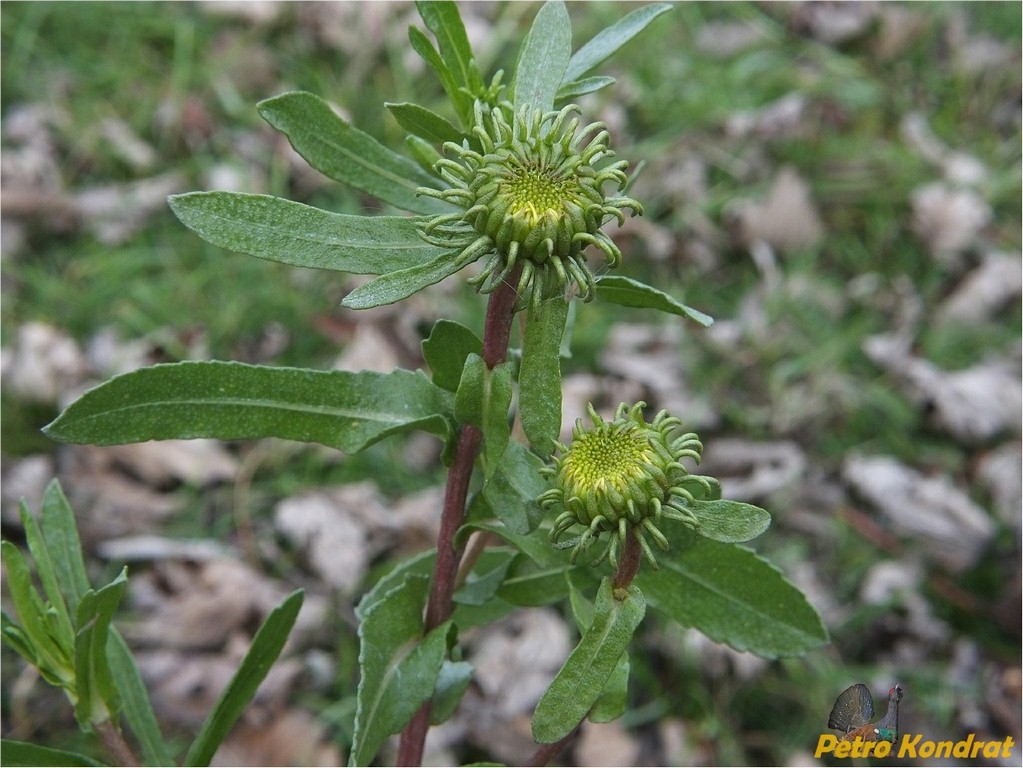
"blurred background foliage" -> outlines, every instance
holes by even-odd
[[[621,724],[634,762],[680,764],[806,764],[838,692],[862,680],[880,697],[896,680],[906,686],[902,729],[947,739],[967,732],[1020,739],[1019,341],[1021,6],[1017,3],[734,3],[681,3],[605,66],[618,85],[583,99],[584,112],[607,121],[618,155],[644,165],[629,193],[644,201],[647,215],[623,228],[624,273],[653,283],[719,320],[709,331],[591,305],[580,308],[565,371],[581,396],[612,408],[621,392],[669,408],[700,432],[707,447],[728,439],[750,463],[736,470],[750,499],[772,510],[776,524],[755,545],[810,595],[832,632],[833,645],[806,658],[763,663],[647,619],[633,662],[632,709]],[[337,306],[353,279],[262,262],[207,246],[177,222],[162,201],[169,192],[219,188],[275,194],[340,212],[359,213],[380,204],[317,177],[256,114],[255,102],[292,88],[321,94],[356,125],[398,149],[403,136],[381,102],[412,100],[443,110],[442,92],[408,47],[405,29],[419,19],[406,3],[18,3],[0,7],[3,140],[2,419],[5,480],[23,461],[42,456],[63,474],[74,462],[38,434],[71,388],[105,377],[97,340],[112,338],[148,363],[199,356],[330,368],[355,347],[407,367],[421,366],[417,343],[440,315],[479,326],[483,302],[458,280],[396,309],[358,316]],[[390,501],[436,485],[443,476],[434,450],[418,442],[388,441],[352,458],[297,446],[231,446],[244,468],[229,482],[166,484],[175,512],[153,529],[163,535],[218,539],[238,546],[250,564],[285,582],[311,579],[298,551],[274,533],[273,505],[297,492],[373,479]],[[327,680],[295,694],[344,754],[354,693],[355,637],[348,615],[358,592],[333,612],[331,632],[318,645],[332,662]],[[483,72],[509,65],[537,6],[531,3],[471,3],[461,5]],[[4,652],[4,732],[68,746],[70,713],[56,716]],[[47,396],[18,380],[30,325],[85,351],[67,386]],[[891,458],[907,483],[945,482],[935,494],[909,489],[920,508],[884,511],[885,476],[855,463],[862,456]],[[623,3],[569,3],[577,46],[630,9]],[[962,295],[985,269],[1003,276],[986,293]],[[1009,377],[968,382],[948,377],[993,367]],[[485,749],[455,745],[452,760],[486,757]],[[19,538],[4,494],[4,535]],[[955,515],[963,503],[975,506],[983,520]],[[364,318],[377,334],[368,340],[356,327]]]

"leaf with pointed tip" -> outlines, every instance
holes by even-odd
[[[583,95],[597,91],[605,87],[612,85],[616,82],[615,78],[606,76],[595,76],[563,83],[559,88],[556,97],[556,101],[567,101]]]
[[[168,199],[171,209],[184,224],[210,243],[259,258],[295,266],[363,274],[379,275],[408,268],[436,258],[443,249],[427,243],[420,237],[418,229],[429,217],[376,216],[372,217],[336,214],[273,196],[220,191],[172,195]]]
[[[770,515],[767,511],[753,505],[735,501],[720,500],[697,500],[686,504],[700,522],[697,531],[700,535],[720,542],[737,543],[748,541],[760,535],[769,527],[771,520]]]
[[[207,717],[184,759],[183,766],[208,766],[223,740],[247,707],[283,649],[303,602],[303,590],[296,590],[287,597],[282,604],[273,609],[257,631],[248,650],[239,667]]]
[[[63,442],[109,445],[164,439],[186,439],[208,437],[226,440],[271,437],[318,443],[354,453],[391,434],[412,430],[426,431],[447,440],[450,434],[451,395],[432,384],[422,373],[395,369],[391,373],[327,371],[247,365],[233,362],[192,362],[152,366],[116,377],[88,391],[64,410],[44,431],[50,438]]]
[[[587,715],[600,698],[617,667],[620,659],[645,613],[644,596],[636,586],[630,586],[616,597],[609,578],[604,578],[597,594],[592,622],[536,707],[532,721],[533,738],[539,743],[553,743],[567,736]]]
[[[444,251],[430,262],[382,275],[356,288],[343,299],[342,306],[351,309],[366,309],[398,302],[431,285],[435,284],[459,271],[465,265],[460,265],[455,253]]]
[[[672,5],[664,3],[656,3],[633,11],[614,24],[598,33],[572,56],[567,66],[564,76],[564,82],[568,83],[577,80],[611,56],[640,32],[655,18],[671,9]]]
[[[660,570],[642,570],[634,580],[643,591],[650,606],[680,624],[698,629],[714,641],[724,643],[739,651],[748,651],[766,658],[801,655],[828,642],[828,634],[815,610],[800,591],[772,565],[750,550],[738,545],[722,543],[699,536],[680,525],[666,525],[661,528],[670,542],[670,551],[659,557]]]
[[[553,107],[555,98],[566,72],[571,54],[571,24],[565,4],[560,0],[549,0],[539,10],[521,48],[515,70],[514,103],[516,107],[526,105],[532,110],[550,111]]]
[[[461,131],[453,125],[447,119],[427,108],[409,102],[395,103],[385,102],[385,106],[395,118],[399,125],[411,133],[434,143],[452,142],[461,143],[463,136]]]
[[[288,93],[260,102],[257,106],[262,117],[275,128],[285,134],[294,148],[310,165],[334,180],[347,184],[402,209],[416,213],[427,214],[451,210],[450,206],[434,198],[416,196],[416,189],[421,186],[436,187],[437,179],[424,171],[415,163],[395,153],[367,134],[355,128],[335,113],[324,100],[310,93],[298,91]]]
[[[428,2],[418,0],[416,4],[420,15],[427,27],[436,37],[441,57],[453,80],[454,90],[448,93],[460,115],[471,115],[473,95],[483,90],[483,81],[476,65],[460,13],[455,2],[432,0]]]
[[[705,327],[709,327],[714,322],[711,317],[695,309],[688,307],[662,291],[632,279],[620,276],[605,276],[597,280],[597,295],[600,299],[622,306],[637,308],[648,308],[688,318]]]
[[[47,548],[54,554],[53,561],[57,578],[71,614],[76,611],[81,597],[91,588],[88,578],[74,514],[58,480],[54,479],[47,486],[43,496],[41,514],[41,524]]]
[[[549,487],[538,471],[544,465],[542,460],[516,441],[507,441],[501,459],[483,487],[482,496],[493,513],[513,532],[524,535],[534,530],[539,524],[543,516],[543,511],[536,498]]]
[[[75,717],[83,727],[107,721],[119,708],[119,699],[107,656],[107,648],[113,615],[125,593],[127,585],[127,570],[125,567],[112,582],[97,590],[88,592],[83,595],[76,612],[75,665]],[[96,709],[101,701],[104,708]]]

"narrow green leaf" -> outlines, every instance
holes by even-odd
[[[430,714],[431,725],[438,725],[446,721],[453,715],[470,683],[475,669],[470,663],[462,661],[456,662],[445,660],[442,664],[432,702]]]
[[[141,747],[143,760],[146,765],[175,765],[174,757],[165,744],[146,688],[135,660],[127,644],[115,627],[111,629],[107,643],[107,656],[112,677],[122,704],[121,711],[128,725]]]
[[[520,414],[523,430],[532,447],[542,456],[549,456],[560,433],[561,423],[561,379],[559,350],[567,319],[568,303],[563,297],[555,296],[541,303],[537,309],[530,303],[519,374],[520,394]]]
[[[398,302],[427,287],[437,283],[462,269],[453,252],[441,252],[439,256],[429,262],[399,271],[386,274],[358,287],[347,295],[341,305],[351,309],[366,309]]]
[[[357,691],[357,708],[352,749],[350,755],[350,765],[368,765],[388,736],[401,730],[422,704],[433,695],[445,654],[450,623],[445,623],[423,637],[422,612],[429,585],[428,578],[407,574],[401,585],[391,591],[361,612],[359,660],[361,675]]]
[[[426,35],[417,28],[410,26],[408,32],[410,43],[413,49],[436,73],[449,99],[463,121],[471,115],[471,102],[469,96],[460,90],[454,74],[450,70],[440,54]]]
[[[688,318],[705,327],[709,327],[713,323],[713,319],[707,315],[685,305],[659,290],[635,280],[620,276],[604,276],[597,281],[597,296],[601,299],[622,306],[638,308],[649,308]]]
[[[423,186],[436,186],[437,180],[411,161],[395,153],[367,134],[353,127],[335,113],[323,99],[308,92],[290,92],[258,103],[258,109],[263,118],[276,129],[286,134],[294,149],[312,166],[334,180],[347,184],[404,210],[424,214],[450,210],[449,206],[433,198],[415,196],[416,188]]]
[[[125,593],[127,585],[127,570],[125,567],[113,581],[98,590],[85,592],[77,610],[75,623],[78,628],[75,645],[75,717],[84,728],[109,720],[119,709],[117,690],[111,674],[107,654],[107,644],[113,616]]]
[[[421,347],[424,360],[430,368],[434,384],[454,393],[459,385],[465,361],[470,354],[482,355],[482,342],[472,330],[454,321],[443,319],[436,322],[428,338],[422,342]]]
[[[490,478],[501,466],[501,459],[508,445],[511,431],[509,415],[513,392],[511,363],[501,363],[491,371],[479,355],[471,352],[465,362],[459,387],[456,393],[454,411],[457,422],[471,424],[480,428],[484,435],[484,447],[483,454],[486,478]]]
[[[22,638],[27,639],[32,655],[26,657],[51,684],[67,688],[71,682],[73,639],[60,636],[44,603],[34,587],[28,562],[20,550],[9,541],[1,541],[0,550],[7,573],[7,584],[20,625]]]
[[[770,515],[767,511],[753,505],[729,500],[717,500],[709,501],[697,500],[686,504],[699,521],[698,533],[702,536],[721,542],[736,543],[748,541],[760,535],[769,527],[771,520]]]
[[[521,48],[515,70],[514,103],[516,107],[527,105],[532,109],[547,111],[553,108],[556,95],[565,76],[571,55],[571,24],[565,4],[560,0],[548,0],[538,12]]]
[[[447,440],[450,429],[451,396],[433,384],[420,372],[397,370],[390,373],[327,371],[257,366],[211,361],[159,365],[118,376],[85,393],[43,430],[56,441],[108,445],[158,439],[211,437],[225,440],[275,437],[306,442],[316,442],[353,453],[391,434],[419,428]]]
[[[29,510],[26,503],[23,499],[19,505],[19,513],[26,537],[26,542],[35,564],[35,569],[43,588],[43,592],[57,625],[56,630],[59,636],[66,639],[69,643],[73,641],[74,631],[68,607],[59,584],[54,557],[47,546],[39,523]]]
[[[538,471],[545,463],[518,442],[506,441],[506,447],[498,464],[484,486],[482,494],[491,511],[513,532],[524,535],[535,529],[544,515],[536,498],[549,487]]]
[[[487,531],[495,534],[528,557],[542,569],[556,569],[561,568],[569,564],[569,553],[565,550],[559,550],[552,546],[546,530],[535,530],[527,535],[517,533],[505,525],[484,521],[474,521],[463,527],[464,531],[478,530]]]
[[[463,135],[461,131],[442,116],[424,107],[409,102],[397,103],[391,103],[385,102],[385,106],[395,118],[399,125],[411,133],[434,143],[441,143],[449,141],[458,143],[462,141]]]
[[[436,258],[442,249],[424,242],[416,229],[429,218],[384,216],[369,217],[337,214],[272,196],[219,191],[174,195],[167,198],[171,209],[184,224],[210,243],[259,258],[300,267],[377,275],[408,268]]]
[[[689,532],[681,525],[661,527],[669,540],[672,549],[659,559],[660,570],[643,569],[634,581],[643,591],[652,607],[678,623],[698,629],[714,641],[727,644],[739,651],[749,651],[765,658],[801,655],[828,642],[828,634],[815,610],[801,593],[774,566],[744,547],[714,541]]]
[[[0,611],[0,631],[5,642],[26,661],[33,666],[37,666],[36,657],[30,638],[6,611]]]
[[[3,766],[52,766],[56,767],[89,766],[100,766],[105,765],[84,755],[50,748],[30,743],[9,739],[1,739],[0,744]]]
[[[597,91],[605,87],[612,85],[616,82],[615,78],[606,76],[596,76],[563,83],[558,90],[556,97],[556,101],[568,101],[582,95]]]
[[[671,9],[672,5],[665,3],[656,3],[633,11],[614,24],[600,32],[584,45],[571,57],[564,75],[564,82],[568,83],[577,80],[615,53],[648,25],[655,18]]]
[[[184,759],[183,766],[208,766],[220,745],[252,699],[274,663],[282,651],[300,610],[303,600],[303,590],[296,590],[271,612],[255,634],[249,649],[235,673],[205,721]]]
[[[68,605],[70,614],[74,614],[77,610],[80,599],[91,587],[89,582],[74,514],[58,480],[54,479],[50,482],[45,490],[42,502],[41,523],[46,544],[54,556],[55,571]]]
[[[630,585],[623,596],[615,597],[609,577],[601,581],[595,604],[593,621],[538,704],[533,716],[532,729],[534,739],[539,743],[553,743],[566,736],[584,719],[601,696],[621,657],[645,613],[644,596],[637,587]]]
[[[426,26],[436,37],[441,56],[453,80],[454,90],[449,95],[456,106],[460,115],[467,116],[471,113],[473,98],[471,94],[475,94],[482,90],[483,82],[475,62],[456,2],[432,0],[428,1],[417,0],[417,9]]]

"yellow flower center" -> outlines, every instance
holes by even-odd
[[[564,477],[573,483],[579,495],[587,495],[600,492],[610,486],[623,493],[628,489],[629,480],[636,480],[645,476],[645,467],[656,458],[646,439],[634,429],[615,431],[608,429],[585,433],[573,443],[572,449],[565,457],[563,469]]]
[[[512,215],[527,214],[530,218],[530,223],[535,223],[545,217],[557,217],[563,212],[563,197],[566,191],[566,186],[564,180],[556,178],[546,169],[524,168],[501,184],[500,192],[509,202],[509,211]]]

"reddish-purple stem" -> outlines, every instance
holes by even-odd
[[[612,589],[617,590],[629,587],[639,569],[642,558],[642,553],[638,539],[634,532],[630,529],[614,575],[612,579]]]
[[[483,437],[482,430],[468,424],[461,427],[448,476],[437,546],[437,556],[425,618],[425,631],[428,632],[441,625],[451,616],[459,564],[464,548],[455,546],[455,535],[463,522],[469,484]],[[515,289],[521,268],[517,268],[490,296],[484,328],[483,359],[490,370],[506,359],[517,295]],[[430,701],[426,701],[402,731],[396,765],[403,766],[418,766],[422,763],[423,750],[430,717]]]

